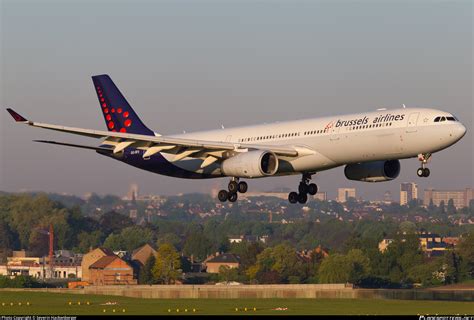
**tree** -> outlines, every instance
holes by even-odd
[[[370,266],[370,262],[367,256],[365,256],[362,250],[358,249],[353,249],[348,252],[346,258],[350,268],[349,282],[354,283],[369,275],[371,270]]]
[[[78,234],[77,239],[77,246],[76,248],[79,252],[86,253],[92,249],[93,248],[97,247],[101,244],[101,240],[103,236],[102,232],[99,230],[97,230],[89,233],[84,231]]]
[[[460,242],[458,246],[458,252],[461,259],[462,269],[464,274],[464,278],[470,279],[474,278],[474,232],[471,232],[466,235],[462,237]]]
[[[441,200],[441,201],[438,208],[440,214],[445,214],[446,212],[445,208],[445,204],[444,200]]]
[[[154,265],[156,264],[156,258],[152,253],[149,258],[146,260],[145,265],[140,268],[139,277],[139,283],[142,284],[153,284],[154,281],[153,272]]]
[[[173,283],[178,278],[181,273],[180,257],[178,253],[174,247],[170,244],[163,244],[158,248],[157,253],[156,261],[154,266],[152,270],[153,274],[153,277],[156,282],[167,284]]]
[[[318,278],[320,283],[345,283],[349,281],[351,274],[351,268],[347,261],[346,257],[341,254],[332,254],[323,260],[319,268],[318,273]]]
[[[219,280],[224,282],[237,281],[238,279],[238,273],[236,268],[230,268],[229,266],[223,265],[219,267]]]
[[[453,215],[457,213],[457,210],[455,206],[454,205],[454,201],[452,198],[448,200],[447,210],[447,214],[449,215]]]
[[[156,242],[156,246],[159,247],[163,244],[167,243],[171,244],[176,248],[179,250],[180,248],[181,250],[181,239],[174,233],[166,233],[162,234],[159,234]]]
[[[184,251],[185,255],[190,256],[192,255],[198,259],[204,260],[207,256],[207,255],[211,253],[212,244],[206,236],[200,232],[192,231],[190,235],[186,238],[183,251]]]

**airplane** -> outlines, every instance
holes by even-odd
[[[94,138],[102,140],[99,146],[91,146],[44,140],[33,140],[39,142],[94,150],[98,153],[144,170],[167,176],[191,179],[202,179],[230,177],[227,190],[218,191],[218,200],[236,202],[239,193],[245,193],[249,187],[243,179],[249,179],[289,175],[302,175],[297,191],[289,192],[288,199],[290,203],[306,203],[309,195],[315,195],[319,187],[310,181],[317,172],[343,166],[346,179],[368,182],[390,181],[398,177],[401,168],[399,160],[417,157],[421,164],[417,171],[418,177],[428,177],[431,171],[426,166],[433,153],[449,147],[461,139],[466,133],[466,127],[451,113],[429,108],[401,108],[390,110],[384,108],[371,112],[283,122],[171,135],[162,135],[151,130],[143,123],[109,76],[105,74],[92,76],[94,86],[108,131],[85,129],[36,122],[28,120],[11,109],[7,109],[16,122],[31,126]]]

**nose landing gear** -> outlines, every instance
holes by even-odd
[[[290,203],[294,204],[298,202],[302,204],[306,203],[308,199],[308,194],[310,195],[314,195],[317,193],[318,189],[317,185],[313,183],[309,183],[311,179],[311,174],[305,173],[302,175],[302,179],[298,187],[298,193],[296,192],[290,192],[288,196],[288,199]]]
[[[428,177],[430,174],[430,170],[426,166],[431,157],[431,153],[423,153],[425,154],[420,154],[419,153],[418,158],[421,163],[421,167],[417,169],[417,175],[420,177]]]
[[[238,198],[238,192],[243,193],[247,192],[248,188],[248,184],[246,182],[242,181],[240,181],[240,183],[238,178],[232,178],[228,185],[228,190],[220,190],[218,194],[218,199],[222,202],[224,202],[228,200],[230,202],[235,202]]]

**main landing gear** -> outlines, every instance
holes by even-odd
[[[417,169],[417,175],[420,177],[427,177],[430,175],[430,171],[426,166],[427,163],[431,157],[431,153],[423,153],[425,154],[420,154],[419,153],[418,158],[421,163],[421,167]]]
[[[242,180],[240,183],[238,178],[232,178],[228,185],[228,190],[220,190],[218,194],[218,199],[222,202],[224,202],[228,200],[230,202],[234,202],[236,201],[238,197],[238,193],[243,193],[247,192],[248,188],[248,184]]]
[[[288,199],[290,203],[294,204],[298,202],[302,204],[306,203],[308,199],[308,194],[310,195],[314,195],[317,193],[318,189],[317,185],[313,183],[309,183],[311,179],[311,175],[306,173],[302,174],[302,179],[298,187],[298,193],[296,192],[290,192],[288,196]]]

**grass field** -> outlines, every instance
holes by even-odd
[[[174,300],[142,299],[114,296],[25,292],[1,291],[0,296],[0,315],[95,315],[99,314],[152,315],[177,314],[204,315],[240,314],[265,315],[311,315],[352,314],[356,315],[393,314],[430,315],[441,314],[474,314],[474,302],[428,301],[389,300],[349,299],[208,299],[179,299]],[[102,305],[107,302],[116,302],[116,305]],[[272,310],[277,308],[287,308],[287,310]]]

